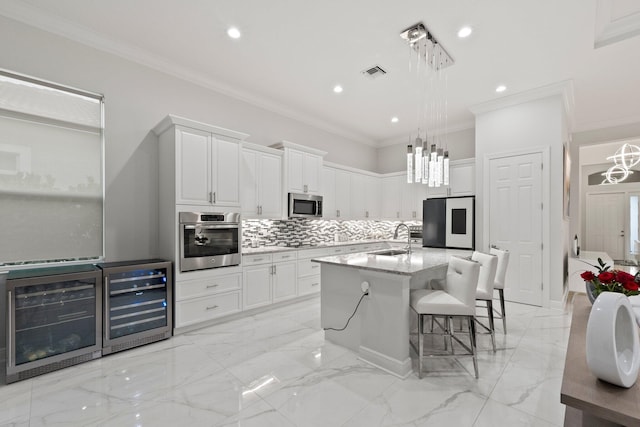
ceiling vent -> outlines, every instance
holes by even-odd
[[[384,76],[387,72],[379,66],[375,64],[375,66],[369,68],[362,71],[362,75],[363,74],[368,77],[373,79],[379,77]]]

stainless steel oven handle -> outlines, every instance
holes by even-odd
[[[109,317],[110,310],[110,306],[108,280],[108,276],[104,276],[104,286],[103,290],[104,296],[104,304],[105,308],[104,313],[105,317],[105,324],[108,324],[108,327],[104,327],[105,340],[107,341],[110,340],[110,332],[111,320]]]
[[[13,367],[14,363],[13,358],[15,351],[13,344],[13,338],[15,331],[13,327],[13,319],[15,312],[12,308],[13,306],[12,291],[8,291],[8,305],[9,303],[8,311],[9,315],[7,321],[8,319],[7,332],[8,337],[7,350],[8,366]]]
[[[203,225],[205,224],[191,225],[183,225],[184,229],[189,230],[195,230],[196,228],[197,227],[201,229],[237,229],[238,227],[238,223],[222,223],[220,224],[209,224]]]

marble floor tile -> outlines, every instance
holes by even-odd
[[[473,425],[473,427],[517,426],[520,427],[560,427],[564,424],[552,423],[518,410],[514,408],[495,401],[489,398],[483,408],[480,414]]]
[[[400,379],[361,361],[355,353],[325,340],[320,325],[320,298],[311,298],[189,332],[160,342],[114,354],[79,365],[12,384],[0,386],[0,426],[227,426],[286,427],[301,426],[346,427],[367,426],[446,427],[525,426],[547,427],[563,425],[564,406],[559,403],[560,386],[570,326],[570,309],[563,312],[507,302],[507,335],[502,329],[502,321],[496,320],[496,353],[492,349],[489,335],[478,336],[478,361],[480,378],[475,380],[471,357],[426,360],[423,379],[416,375],[417,361],[412,353],[414,372],[405,379]]]

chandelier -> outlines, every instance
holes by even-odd
[[[629,175],[634,172],[630,169],[640,163],[640,147],[626,143],[616,151],[614,155],[607,157],[607,160],[611,160],[615,163],[603,174],[606,177],[602,184],[616,184],[621,182],[628,178]]]
[[[407,183],[425,183],[430,187],[438,187],[442,185],[449,186],[449,154],[446,147],[447,109],[447,72],[441,71],[454,63],[452,58],[422,23],[418,23],[402,32],[399,36],[406,41],[410,48],[410,70],[415,72],[418,80],[421,99],[419,100],[417,117],[418,127],[415,140],[410,135],[407,150]],[[424,125],[424,133],[421,132],[420,123]],[[436,135],[435,129],[440,130]]]

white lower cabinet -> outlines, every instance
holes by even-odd
[[[215,276],[190,280],[177,281],[175,285],[176,298],[175,311],[175,328],[177,329],[210,320],[242,311],[242,297],[241,274],[237,274]]]
[[[313,262],[310,259],[331,255],[336,255],[343,252],[341,247],[335,248],[322,248],[302,250],[298,252],[298,295],[301,296],[319,293],[321,286],[321,278],[320,271],[321,264]],[[335,251],[339,249],[342,251]]]
[[[243,256],[243,287],[244,309],[250,309],[297,297],[297,276],[296,251],[289,251],[284,253],[249,255]]]
[[[270,262],[269,264],[251,266],[243,268],[243,288],[244,308],[249,309],[271,304],[271,276],[272,266]]]

